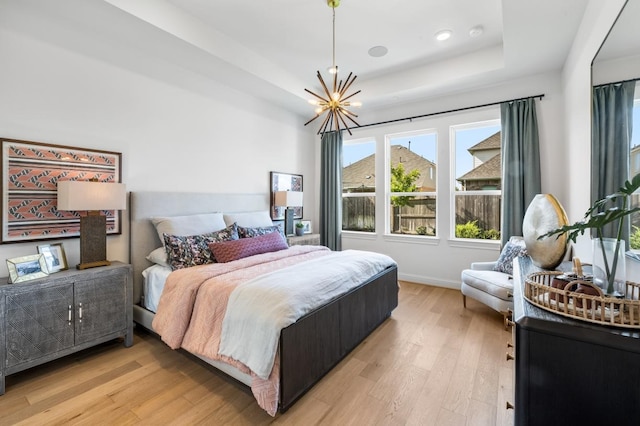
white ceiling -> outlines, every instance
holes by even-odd
[[[320,90],[315,74],[318,69],[327,77],[326,68],[331,65],[332,29],[332,9],[322,0],[56,0],[2,0],[20,13],[34,17],[32,31],[40,31],[43,37],[119,65],[153,74],[156,78],[168,78],[169,72],[162,73],[160,65],[169,66],[252,93],[305,116],[312,112],[305,89]],[[561,69],[567,56],[588,0],[343,0],[336,10],[336,62],[344,78],[350,70],[358,76],[354,88],[363,90],[358,97],[366,107],[374,108],[492,85],[508,79]],[[379,45],[389,48],[387,56],[375,58],[368,55],[368,49]],[[442,29],[453,30],[452,39],[436,43],[433,34]],[[470,38],[469,29],[477,25],[483,26],[484,34]],[[150,71],[149,56],[154,59],[154,69]]]

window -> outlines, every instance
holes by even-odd
[[[452,187],[454,190],[452,211],[456,218],[452,222],[455,228],[451,231],[455,238],[478,239],[500,239],[501,181],[502,176],[501,161],[501,146],[500,123],[496,119],[488,122],[451,126],[451,136],[454,175]]]
[[[375,232],[375,198],[376,194],[375,171],[375,154],[376,146],[374,138],[357,141],[345,141],[343,147],[342,199],[343,203],[342,222],[342,229],[350,231]]]
[[[630,145],[630,162],[629,179],[640,173],[640,86],[640,82],[635,87],[635,97],[633,113],[632,135]],[[631,225],[629,245],[632,250],[640,250],[640,213],[637,212],[632,214],[630,220]],[[631,198],[631,206],[636,207],[640,206],[640,194],[636,193]]]
[[[436,232],[436,157],[437,133],[431,132],[414,132],[408,134],[388,136],[388,152],[386,164],[389,171],[389,233],[394,234],[401,234],[435,236]]]

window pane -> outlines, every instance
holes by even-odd
[[[436,192],[436,133],[430,133],[405,137],[396,137],[390,138],[390,146],[391,180],[390,184],[391,192]]]
[[[487,124],[476,126],[462,126],[454,128],[455,166],[455,179],[454,183],[455,193],[455,238],[490,239],[500,239],[500,210],[501,196],[495,192],[490,195],[477,194],[477,191],[500,191],[501,187],[501,155],[500,124]],[[473,195],[464,193],[470,191],[476,191]]]
[[[390,210],[390,225],[391,233],[396,234],[404,234],[436,236],[436,196],[392,196]]]
[[[356,231],[375,232],[375,140],[369,140],[361,142],[345,142],[343,149],[343,173],[342,180],[343,202],[343,212],[342,229]],[[371,192],[371,195],[361,196],[345,196],[345,194],[362,194]]]
[[[630,180],[640,172],[640,99],[635,99],[634,103],[632,132],[630,158]],[[637,212],[632,214],[630,220],[631,225],[630,236],[630,248],[634,250],[640,250],[640,213]],[[631,198],[631,207],[640,207],[640,194],[636,193]],[[637,97],[640,90],[640,86],[636,85],[636,95]]]
[[[455,210],[456,214],[455,221],[455,238],[461,238],[484,239],[500,239],[500,219],[501,199],[501,195],[456,195],[455,200]]]

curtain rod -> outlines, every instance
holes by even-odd
[[[391,120],[377,122],[358,126],[351,127],[348,129],[356,129],[392,123],[403,121],[411,120],[415,119],[444,114],[457,112],[490,106],[497,105],[507,102],[512,102],[532,98],[538,98],[541,100],[545,95],[540,93],[539,95],[517,98],[504,101],[495,102],[479,105],[459,108],[450,110],[431,113],[408,117]]]
[[[635,82],[640,80],[640,76],[639,78],[635,78],[623,80],[615,82],[599,84],[600,85],[595,85],[592,87],[596,88],[604,86],[611,85],[622,84],[628,82]]]

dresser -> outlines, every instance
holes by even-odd
[[[515,323],[515,409],[514,416],[516,425],[640,425],[640,330],[601,326],[564,317],[534,306],[523,297],[525,276],[538,270],[527,256],[514,262],[514,306],[513,319]]]
[[[7,284],[7,278],[0,278],[0,395],[4,394],[6,376],[118,337],[124,337],[124,346],[129,347],[133,341],[132,296],[132,270],[131,265],[115,262],[109,266],[80,270],[66,270],[41,278],[17,284]]]

